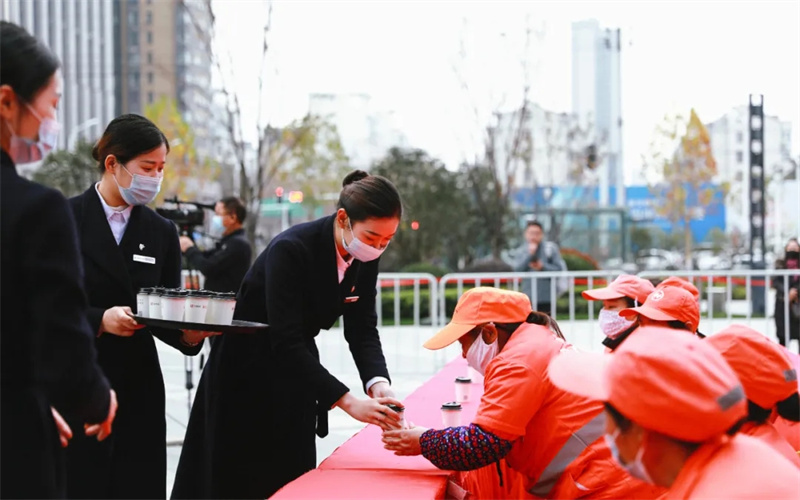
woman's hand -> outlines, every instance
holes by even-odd
[[[129,306],[115,306],[105,311],[103,315],[100,328],[100,334],[105,332],[122,337],[130,337],[138,330],[146,326],[139,324],[132,318],[133,314]]]
[[[382,382],[377,382],[370,387],[369,394],[370,398],[396,398],[395,394],[389,383],[381,381]]]
[[[115,417],[118,406],[115,390],[111,389],[110,392],[110,399],[108,415],[104,422],[96,424],[85,424],[84,428],[86,436],[91,436],[96,435],[98,441],[102,441],[110,435],[112,431],[112,424]]]
[[[357,398],[348,392],[334,405],[339,407],[355,419],[368,424],[372,424],[380,426],[384,431],[390,429],[399,427],[400,422],[398,414],[384,405],[388,404],[393,404],[403,407],[402,403],[394,398],[386,397],[362,400]]]
[[[207,337],[221,335],[223,332],[213,332],[193,330],[182,330],[183,334],[182,339],[181,339],[184,344],[190,346],[195,346],[201,342]]]
[[[788,296],[789,298],[789,302],[794,302],[798,300],[798,289],[794,288],[790,288]]]
[[[51,407],[51,412],[57,428],[59,435],[60,442],[62,447],[67,447],[69,441],[73,435],[71,430],[69,426],[60,414],[55,408]]]
[[[391,451],[394,451],[396,455],[405,456],[421,455],[420,436],[429,429],[422,427],[413,427],[409,429],[383,431],[382,440],[384,444],[384,448]]]

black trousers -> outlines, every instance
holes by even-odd
[[[784,301],[778,299],[775,303],[775,318],[777,335],[779,343],[784,346],[787,346],[785,322]],[[791,308],[789,311],[789,338],[800,340],[800,318],[792,315]]]

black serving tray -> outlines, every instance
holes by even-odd
[[[262,332],[268,329],[268,324],[238,320],[234,319],[230,325],[218,325],[206,323],[199,323],[180,321],[165,320],[133,315],[133,319],[138,323],[150,326],[172,329],[192,330],[227,333],[255,333]]]

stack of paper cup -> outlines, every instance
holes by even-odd
[[[456,402],[460,403],[469,401],[470,396],[470,392],[472,380],[466,377],[457,377],[455,380],[455,394]]]
[[[210,293],[204,290],[190,290],[188,293],[185,304],[184,320],[187,322],[196,323],[204,323],[206,320],[209,302],[210,302]]]
[[[182,321],[183,319],[188,292],[178,289],[167,289],[161,296],[161,309],[162,319],[173,321]]]
[[[443,426],[447,427],[457,427],[461,425],[461,413],[462,407],[460,403],[456,402],[449,402],[443,404],[441,408]]]

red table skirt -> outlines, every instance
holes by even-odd
[[[459,498],[458,484],[470,494],[468,498],[485,499],[535,499],[524,490],[525,478],[501,461],[500,465],[503,477],[503,487],[501,487],[495,464],[474,471],[462,472],[440,470],[423,457],[402,457],[383,449],[380,428],[370,425],[357,433],[338,448],[314,470],[309,472],[282,488],[271,498],[280,500],[297,499],[432,499]],[[442,403],[454,400],[454,378],[468,374],[466,361],[460,357],[451,362],[404,400],[406,419],[416,425],[432,428],[443,428],[440,408]],[[462,425],[468,425],[474,417],[483,391],[482,381],[472,381],[470,401],[462,404]]]

